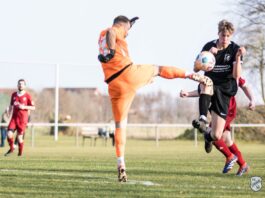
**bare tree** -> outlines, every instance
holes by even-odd
[[[255,71],[259,74],[261,91],[262,98],[265,103],[264,83],[265,55],[265,29],[260,26],[258,26],[254,29],[247,32],[250,32],[248,33],[254,35],[247,39],[248,41],[249,42],[244,45],[247,47],[249,55],[246,58],[246,63],[245,68],[247,68]]]
[[[249,1],[242,0],[238,0],[237,2],[236,0],[236,5],[237,9],[235,11],[236,14],[246,22],[244,23],[246,26],[265,25],[265,0],[247,0]]]
[[[192,119],[190,116],[197,112],[197,101],[178,99],[170,94],[162,91],[160,91],[142,94],[137,94],[129,112],[129,123],[177,123],[188,122]],[[63,121],[67,115],[71,115],[71,122],[109,122],[113,117],[111,109],[111,104],[108,96],[103,94],[95,94],[88,89],[72,89],[62,88],[59,92],[60,96],[59,107],[59,121]],[[36,94],[36,105],[39,111],[35,111],[33,115],[35,122],[54,122],[54,89],[47,88]]]
[[[240,44],[246,46],[248,54],[244,62],[245,62],[244,67],[249,70],[253,73],[258,73],[260,82],[261,91],[261,95],[264,103],[265,101],[264,79],[265,59],[265,0],[250,0],[246,1],[242,0],[238,0],[236,3],[236,7],[235,14],[241,18],[239,18],[240,24],[238,36],[240,40]],[[251,77],[251,80],[256,80],[256,79]]]

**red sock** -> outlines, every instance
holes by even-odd
[[[7,138],[8,144],[9,142],[10,150],[12,150],[13,152],[14,148],[14,142],[13,138]]]
[[[23,147],[24,147],[24,143],[22,142],[23,143],[18,143],[19,151],[19,153],[17,154],[22,155]]]
[[[245,162],[242,155],[240,151],[235,143],[233,143],[229,148],[230,151],[238,157],[237,163],[241,166],[245,164]]]
[[[159,76],[160,76],[167,79],[181,78],[185,78],[186,77],[185,74],[186,73],[185,70],[175,67],[165,66],[160,66],[159,72]]]
[[[222,153],[223,153],[226,158],[228,158],[232,156],[233,155],[225,143],[222,139],[218,140],[213,142],[213,143],[218,150]]]

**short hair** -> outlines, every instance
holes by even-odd
[[[130,19],[128,17],[121,15],[118,16],[114,19],[113,24],[118,24],[116,23],[122,22],[126,23],[129,22],[130,24]]]
[[[233,24],[230,22],[226,20],[221,20],[218,24],[218,33],[222,32],[226,32],[227,31],[232,34],[233,32],[234,34],[234,29],[235,31]]]
[[[19,79],[17,83],[24,82],[26,86],[26,81],[23,79]]]

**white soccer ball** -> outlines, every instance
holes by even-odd
[[[211,52],[207,51],[203,51],[197,56],[196,61],[198,65],[199,63],[199,69],[205,71],[210,71],[214,68],[216,61],[215,57]]]

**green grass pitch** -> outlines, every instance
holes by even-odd
[[[109,143],[107,147],[103,146],[99,140],[94,148],[87,142],[84,147],[80,146],[76,147],[74,143],[73,137],[61,137],[56,144],[52,139],[44,141],[40,140],[36,141],[34,149],[31,147],[29,139],[27,140],[24,154],[21,158],[17,157],[17,153],[7,157],[3,156],[8,148],[0,148],[0,197],[6,198],[13,197],[19,198],[20,197],[32,198],[41,197],[76,197],[80,198],[95,197],[198,197],[204,198],[209,197],[252,197],[265,197],[265,186],[258,192],[252,191],[250,187],[250,178],[253,176],[260,176],[265,182],[265,145],[258,143],[249,143],[239,142],[238,144],[251,168],[250,173],[241,177],[234,176],[238,168],[237,163],[231,172],[225,175],[221,173],[224,163],[224,159],[222,155],[214,149],[212,153],[206,154],[203,148],[203,142],[199,142],[197,148],[192,141],[160,141],[158,148],[154,141],[132,140],[127,140],[126,155],[128,183],[118,183],[117,179],[115,150]]]

